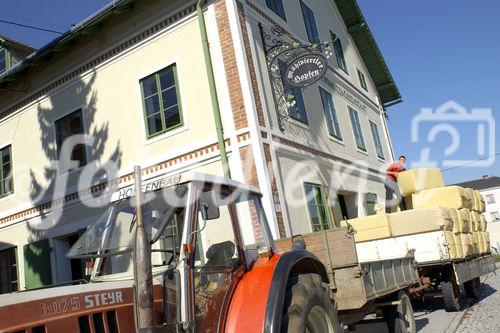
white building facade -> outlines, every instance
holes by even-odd
[[[0,74],[0,150],[2,154],[0,204],[0,293],[32,288],[84,278],[82,263],[68,260],[64,254],[86,227],[96,221],[106,208],[105,191],[112,186],[123,187],[133,183],[133,165],[141,165],[144,180],[162,174],[173,175],[193,170],[219,175],[223,174],[207,71],[194,1],[122,0],[111,4],[62,36]],[[384,198],[385,167],[395,159],[386,123],[385,108],[400,101],[399,92],[355,0],[217,0],[203,6],[225,143],[232,178],[260,187],[271,230],[275,239],[332,228],[344,219],[373,213],[373,205]],[[278,61],[278,73],[270,63],[270,49],[278,43],[305,45],[314,52],[323,53],[330,47],[332,55],[327,61],[326,74],[317,82],[303,89],[287,86],[282,79]],[[294,97],[292,102],[283,99],[289,92]]]

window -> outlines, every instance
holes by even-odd
[[[327,121],[328,129],[329,134],[337,139],[342,140],[340,128],[337,117],[333,102],[333,99],[331,94],[322,88],[319,88],[322,102],[325,115]]]
[[[340,39],[334,32],[330,31],[330,36],[333,43],[334,50],[338,66],[341,69],[347,74],[348,74],[348,72],[343,49]]]
[[[0,46],[0,73],[1,73],[8,69],[8,53],[6,49]]]
[[[486,200],[486,203],[491,204],[495,203],[495,201],[496,203],[495,198],[493,194],[489,194],[485,196]]]
[[[57,147],[58,156],[59,160],[69,160],[61,157],[61,150],[64,144],[64,141],[74,135],[84,134],[83,120],[82,113],[81,109],[80,109],[60,119],[55,122],[56,135]],[[84,144],[79,143],[74,146],[71,152],[70,160],[78,161],[78,167],[80,167],[87,164],[86,149]]]
[[[169,131],[182,125],[182,120],[180,100],[179,96],[176,69],[176,65],[172,65],[145,78],[140,81],[143,100],[144,114],[147,134],[148,138]]]
[[[320,39],[315,19],[313,11],[301,0],[300,3],[301,7],[307,34],[309,42],[312,43],[320,43]]]
[[[378,129],[378,125],[371,121],[369,121],[372,134],[376,152],[378,157],[382,159],[385,159],[383,150],[379,134]]]
[[[491,216],[492,222],[499,221],[500,221],[500,213],[497,211],[489,213],[491,214]]]
[[[357,70],[360,86],[366,91],[368,91],[367,85],[366,81],[365,76],[358,68]]]
[[[360,123],[358,115],[358,112],[349,107],[349,113],[355,139],[358,150],[359,149],[366,151],[366,148]]]
[[[15,247],[3,250],[0,251],[0,294],[13,292],[18,290],[17,260],[16,259],[16,249]]]
[[[283,88],[283,92],[285,96],[293,94],[295,98],[295,104],[288,107],[289,114],[291,118],[308,125],[308,120],[306,112],[301,88],[292,86],[288,84],[288,82],[284,79],[282,79]],[[284,73],[287,66],[285,62],[279,60],[278,62],[281,73],[282,78],[284,77]]]
[[[282,0],[266,0],[266,4],[269,9],[270,7],[270,9],[284,20],[286,21],[286,16]]]
[[[10,145],[0,149],[0,197],[4,196],[13,192],[13,185],[12,164],[12,156],[11,147]]]
[[[327,210],[328,208],[327,204],[326,195],[323,187],[315,184],[306,183],[304,186],[307,202],[309,214],[311,221],[313,232],[330,229],[331,227],[329,215]]]

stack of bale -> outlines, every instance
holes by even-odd
[[[365,217],[343,221],[343,224],[350,224],[355,230],[355,241],[359,242],[437,231],[444,232],[450,259],[462,259],[490,252],[489,235],[486,231],[486,224],[483,214],[485,207],[484,199],[478,191],[457,186],[445,186],[441,171],[435,168],[417,168],[400,173],[398,177],[398,183],[406,204],[406,210],[386,214],[383,205],[376,205],[377,214]]]

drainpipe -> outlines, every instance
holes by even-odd
[[[212,63],[209,46],[208,38],[202,6],[208,0],[198,0],[196,8],[203,48],[204,57],[207,74],[212,105],[212,109],[214,116],[219,149],[221,156],[221,161],[223,168],[225,178],[231,178],[231,175],[228,160],[224,139],[223,127],[222,123],[220,110],[216,88]]]

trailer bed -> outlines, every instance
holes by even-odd
[[[326,268],[329,276],[331,289],[334,291],[333,296],[337,303],[339,311],[358,310],[380,298],[406,288],[419,284],[419,277],[416,263],[412,252],[399,258],[391,258],[368,262],[359,262],[354,237],[347,227],[342,227],[336,229],[308,234],[303,236],[304,241],[306,245],[306,249],[316,255]],[[292,238],[277,240],[277,246],[279,250],[287,250],[291,248]]]

